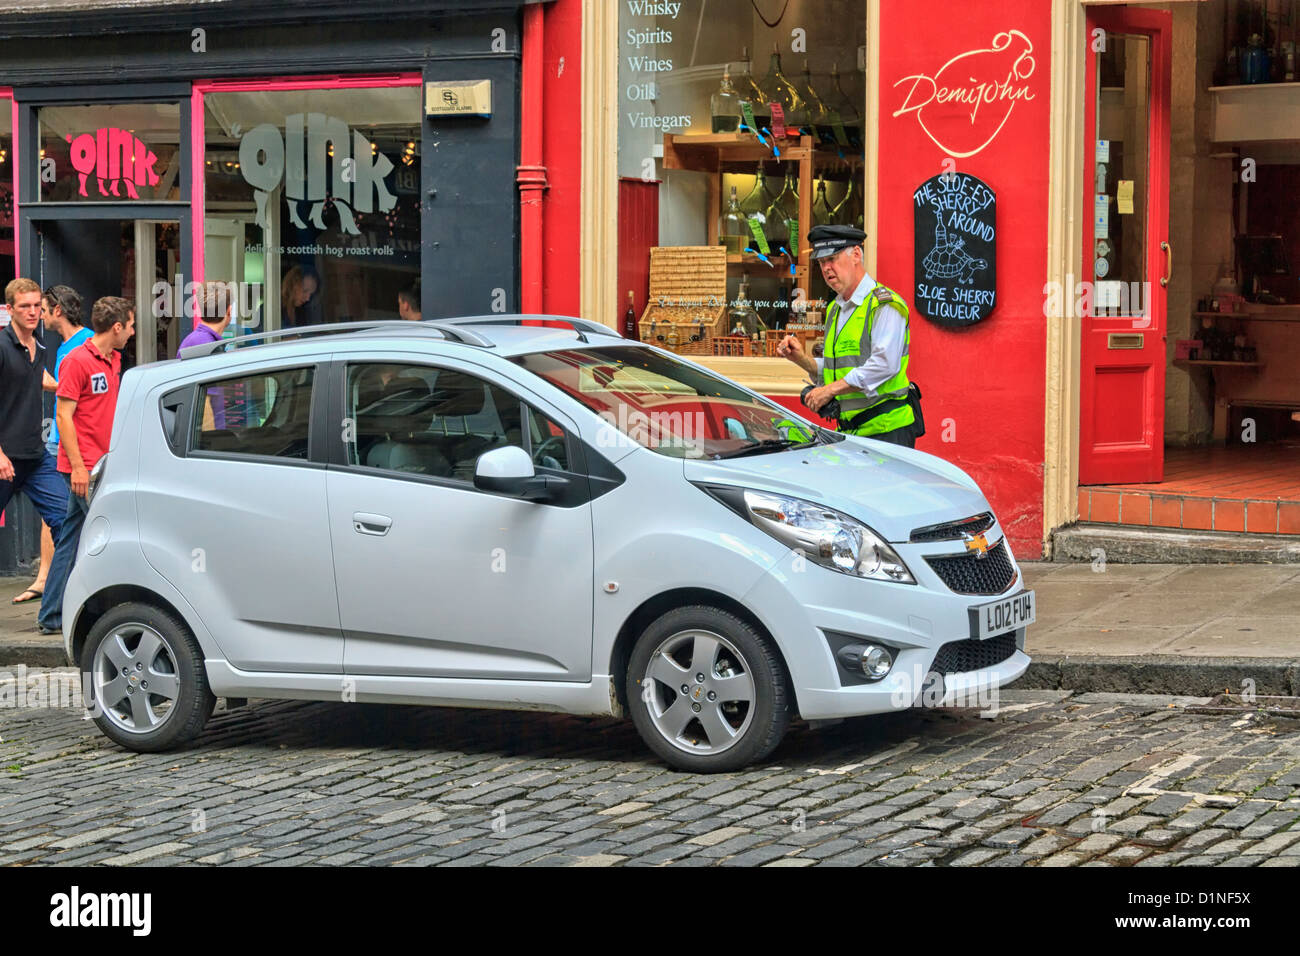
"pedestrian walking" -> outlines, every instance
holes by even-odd
[[[45,347],[34,335],[42,316],[42,297],[39,285],[30,279],[17,278],[6,285],[5,300],[12,318],[10,324],[0,332],[0,513],[18,490],[26,493],[54,536],[60,531],[67,508],[67,491],[55,468],[55,459],[45,447],[43,436],[43,390],[55,380],[46,372]]]
[[[91,330],[82,324],[82,298],[74,289],[65,285],[55,285],[46,290],[42,298],[42,322],[47,333],[56,336],[61,343],[57,350],[53,377],[45,377],[45,390],[52,391],[56,385],[60,366],[68,353],[93,335]],[[36,577],[31,586],[12,600],[13,604],[27,603],[42,598],[54,550],[53,533],[49,525],[42,521],[41,550]],[[56,461],[58,450],[57,410],[44,446],[52,459]]]
[[[120,380],[121,360],[120,351],[134,334],[134,315],[128,302],[120,297],[104,297],[95,302],[90,316],[94,335],[68,354],[64,360],[57,390],[60,439],[57,469],[65,477],[70,491],[37,623],[43,635],[61,631],[62,600],[67,578],[73,564],[88,505],[89,474],[108,449]]]

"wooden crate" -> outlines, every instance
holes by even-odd
[[[735,357],[751,357],[764,355],[766,346],[761,338],[757,344],[748,336],[723,335],[713,337],[711,341],[712,354],[716,356]]]
[[[654,247],[650,250],[649,298],[640,321],[640,337],[644,341],[687,354],[709,354],[709,340],[722,332],[727,312],[727,263],[725,247],[720,246]]]

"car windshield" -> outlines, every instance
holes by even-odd
[[[515,357],[515,362],[573,397],[631,439],[653,451],[670,457],[714,458],[763,453],[818,441],[821,430],[783,407],[746,392],[722,378],[658,352],[636,347],[612,347],[552,351]]]

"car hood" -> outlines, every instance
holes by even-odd
[[[992,509],[974,481],[956,466],[925,453],[877,442],[849,437],[836,443],[722,460],[684,460],[685,477],[692,482],[721,484],[777,492],[819,503],[861,520],[890,542],[906,542],[915,528],[976,515]]]

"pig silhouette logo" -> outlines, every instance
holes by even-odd
[[[118,185],[124,185],[130,199],[140,198],[135,186],[158,186],[160,179],[156,171],[157,157],[149,147],[129,131],[116,128],[102,128],[69,139],[72,166],[79,174],[80,196],[87,197],[87,179],[93,174],[96,179],[100,195],[121,197]],[[106,191],[106,181],[110,184]]]
[[[320,113],[287,115],[283,133],[272,124],[261,124],[241,136],[239,151],[240,168],[246,182],[254,188],[258,225],[268,229],[266,204],[270,195],[283,181],[290,219],[297,228],[306,228],[299,214],[299,203],[310,202],[309,220],[318,230],[326,230],[322,215],[328,203],[337,210],[342,230],[353,235],[361,235],[353,213],[389,212],[396,206],[396,196],[389,192],[384,181],[395,165],[360,132],[352,129],[341,119]]]

